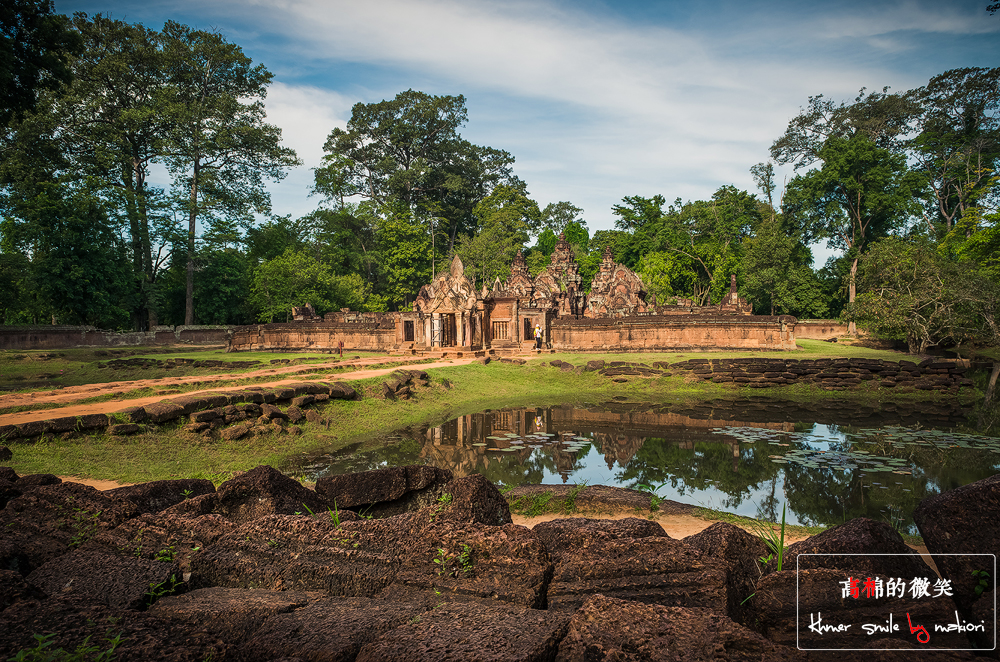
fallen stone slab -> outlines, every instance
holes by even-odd
[[[117,488],[105,491],[110,496],[126,499],[136,504],[140,513],[147,513],[158,512],[190,498],[216,492],[214,485],[211,481],[203,479],[180,479],[155,481]]]
[[[569,615],[506,605],[489,605],[462,603],[446,603],[386,633],[361,648],[356,658],[357,662],[437,662],[441,660],[477,660],[483,662],[544,662],[552,659],[565,632],[569,621]]]
[[[299,659],[321,662],[355,660],[361,647],[374,641],[381,635],[411,622],[418,622],[432,606],[379,598],[325,598],[312,600],[305,606],[294,610],[270,615],[259,629],[246,639],[234,654],[234,659],[240,662],[256,662],[260,660],[279,660],[293,653]]]
[[[573,616],[558,649],[557,662],[623,662],[766,661],[806,661],[805,655],[794,648],[775,644],[718,612],[708,609],[646,604],[597,595],[589,598]]]
[[[185,407],[170,401],[161,401],[163,402],[149,404],[143,407],[150,421],[157,424],[171,421],[180,418],[191,412],[185,412]]]
[[[736,526],[725,522],[717,522],[698,533],[685,538],[681,541],[724,567],[726,571],[726,614],[736,622],[749,627],[753,627],[753,608],[747,603],[747,598],[755,592],[757,582],[761,575],[762,568],[759,559],[767,556],[768,550],[765,544],[757,537]]]
[[[549,609],[576,609],[592,595],[598,594],[634,601],[681,606],[710,607],[724,614],[727,608],[726,569],[720,564],[704,557],[691,547],[662,533],[657,535],[633,522],[615,526],[596,521],[582,525],[566,520],[556,520],[544,528],[543,538],[552,542],[551,552],[557,559],[547,594]],[[633,531],[640,537],[626,537]]]
[[[255,633],[268,618],[280,614],[286,614],[309,604],[310,598],[307,593],[294,591],[273,591],[258,589],[207,588],[193,591],[180,595],[161,598],[149,610],[149,614],[156,617],[176,621],[178,627],[206,629],[232,643],[236,643],[247,639]],[[283,654],[299,650],[293,646],[286,649]]]
[[[972,573],[987,570],[991,577],[990,590],[994,584],[992,557],[945,556],[949,554],[1000,554],[997,542],[1000,538],[1000,475],[995,475],[938,495],[925,498],[914,511],[913,518],[927,546],[943,576],[951,580],[955,591],[955,601],[963,610],[967,610],[981,597],[974,592],[980,578]]]
[[[50,595],[57,595],[62,599],[88,605],[104,605],[114,610],[141,609],[156,599],[158,591],[168,591],[181,582],[180,572],[176,564],[108,553],[102,550],[81,548],[49,561],[29,574],[26,581]]]
[[[316,482],[315,491],[340,507],[355,510],[368,516],[383,517],[420,509],[433,504],[444,493],[445,487],[453,478],[451,471],[423,465],[402,466],[342,475],[321,477]]]

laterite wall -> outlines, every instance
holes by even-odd
[[[325,351],[337,349],[339,342],[343,342],[345,350],[389,352],[397,343],[395,323],[373,322],[339,323],[335,322],[296,322],[284,324],[272,324],[238,327],[233,332],[228,351]]]
[[[553,319],[550,328],[550,340],[552,349],[570,351],[632,351],[750,349],[757,350],[795,350],[795,318],[790,316],[724,316],[712,317],[692,316],[649,316],[603,319]]]

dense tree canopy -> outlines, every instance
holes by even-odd
[[[0,315],[3,323],[59,321],[148,330],[159,323],[242,323],[286,320],[294,306],[310,303],[321,313],[345,307],[370,311],[408,309],[419,290],[458,254],[478,287],[506,279],[515,253],[521,248],[532,276],[547,267],[561,233],[575,255],[587,290],[607,247],[615,260],[638,271],[658,304],[685,298],[702,305],[718,303],[728,291],[731,274],[757,314],[840,315],[877,335],[908,340],[916,350],[943,343],[996,343],[1000,274],[1000,68],[969,67],[944,71],[916,90],[866,92],[847,102],[814,95],[770,147],[769,160],[749,166],[758,194],[721,182],[707,199],[670,201],[669,191],[625,191],[610,211],[615,227],[591,231],[580,207],[567,200],[539,204],[514,172],[514,157],[503,149],[472,144],[460,134],[469,119],[465,97],[407,90],[390,99],[355,104],[346,127],[331,130],[315,180],[318,208],[299,219],[272,210],[264,183],[281,179],[299,161],[265,117],[263,102],[273,75],[222,35],[168,22],[159,30],[98,15],[57,16],[46,0],[14,0],[0,9],[0,215]],[[823,240],[840,253],[825,265],[813,265],[810,246]],[[774,167],[793,164],[796,176],[779,193]],[[156,167],[165,167],[171,179],[164,189],[149,184]]]

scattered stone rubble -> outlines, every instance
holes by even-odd
[[[385,399],[409,399],[417,387],[427,387],[430,383],[430,378],[427,372],[422,370],[415,370],[399,369],[390,374],[390,378],[380,384],[380,396]]]
[[[764,545],[741,529],[723,522],[682,540],[672,539],[657,523],[639,518],[617,520],[565,519],[541,523],[530,529],[512,524],[505,498],[480,474],[456,479],[446,470],[416,465],[320,479],[313,491],[264,465],[213,488],[207,480],[161,481],[103,492],[48,476],[21,476],[0,467],[0,490],[20,490],[0,510],[0,660],[37,644],[34,635],[54,634],[53,646],[72,650],[86,640],[101,647],[120,632],[119,660],[560,660],[804,660],[914,660],[910,635],[859,636],[860,629],[824,635],[827,647],[863,648],[859,651],[809,652],[795,648],[796,590],[803,609],[835,618],[884,620],[890,599],[855,602],[842,597],[840,584],[848,575],[911,579],[936,576],[887,524],[859,518],[790,547],[784,569],[759,564]],[[1000,528],[1000,476],[925,500],[916,519],[930,552],[994,553]],[[964,586],[968,567],[937,563],[956,588],[954,598],[893,601],[891,608],[929,622],[951,622],[955,611],[969,621],[992,610],[993,591],[978,596]],[[796,576],[796,552],[838,554],[902,554],[894,557],[800,557],[807,566]],[[920,652],[920,660],[973,660],[971,652]],[[953,632],[935,642],[968,649],[981,645]]]
[[[152,424],[160,425],[187,418],[189,422],[182,427],[187,433],[216,434],[227,439],[237,439],[248,434],[285,431],[285,425],[310,418],[310,412],[303,410],[309,405],[333,399],[356,399],[358,395],[354,388],[344,382],[314,382],[293,383],[273,388],[252,387],[236,390],[177,397],[142,406],[130,407],[116,413],[61,417],[53,419],[0,426],[0,441],[22,440],[48,435],[74,435],[79,433],[100,432],[122,436],[136,434]],[[274,405],[279,402],[290,404],[284,411]]]
[[[700,380],[718,383],[733,383],[752,388],[757,388],[800,383],[810,383],[828,390],[841,390],[870,381],[883,388],[902,386],[920,390],[955,391],[960,387],[972,385],[972,381],[964,376],[967,368],[955,362],[932,358],[916,363],[905,360],[897,362],[874,359],[817,359],[813,360],[739,358],[718,360],[694,359],[670,365],[671,369],[688,371]]]
[[[905,360],[897,362],[874,359],[826,359],[804,360],[773,358],[738,358],[734,359],[692,359],[673,363],[659,361],[648,364],[636,362],[592,360],[582,367],[582,372],[597,372],[616,381],[627,381],[627,377],[654,377],[686,374],[698,380],[733,384],[750,388],[763,388],[796,384],[812,384],[828,390],[844,390],[869,382],[883,388],[956,392],[960,387],[972,385],[972,381],[964,376],[968,368],[958,362],[932,358],[916,363]],[[560,360],[553,360],[548,363],[565,371],[576,370],[574,365]]]

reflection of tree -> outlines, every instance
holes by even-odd
[[[873,442],[831,443],[830,450],[846,454],[861,450],[872,456],[904,459],[914,464],[911,475],[896,474],[891,472],[864,472],[861,467],[873,466],[859,461],[858,468],[841,472],[826,468],[818,469],[790,463],[785,466],[785,495],[789,508],[800,522],[816,525],[832,526],[856,517],[866,516],[875,519],[885,519],[891,511],[903,512],[904,526],[912,529],[912,512],[926,496],[971,483],[997,473],[991,451],[984,450],[953,448],[949,449],[912,445],[896,446],[876,438]]]
[[[769,461],[766,442],[741,447],[734,467],[734,446],[724,442],[695,442],[692,449],[685,449],[664,439],[648,438],[623,471],[616,475],[617,480],[634,488],[643,483],[656,485],[667,482],[682,495],[686,492],[714,488],[730,496],[723,502],[726,508],[737,508],[763,481],[777,477],[778,466]]]
[[[757,506],[756,518],[771,522],[778,522],[777,516],[779,501],[776,495],[776,490],[778,477],[776,473],[770,480],[770,491]]]

